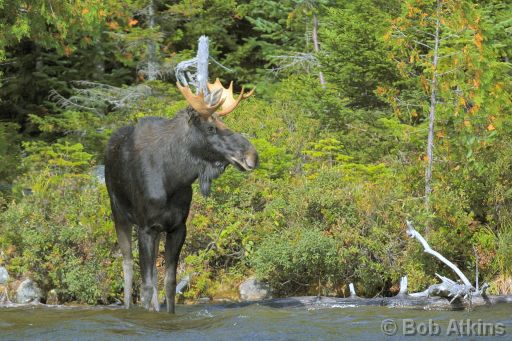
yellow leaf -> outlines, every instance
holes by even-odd
[[[483,37],[481,33],[479,32],[475,34],[474,38],[474,42],[476,46],[480,49],[482,48]]]
[[[489,124],[487,128],[488,131],[492,131],[496,129],[493,124]]]
[[[464,120],[464,126],[469,127],[471,126],[471,122],[468,120]]]
[[[135,19],[131,19],[128,23],[129,26],[131,27],[137,24],[138,22],[139,21]]]
[[[84,8],[82,11],[82,15],[85,15],[89,13],[91,11],[87,8]]]
[[[119,28],[119,24],[115,21],[113,21],[108,24],[108,25],[110,29],[115,30]]]
[[[72,54],[73,50],[71,47],[67,46],[64,47],[64,52],[66,56],[70,56]]]

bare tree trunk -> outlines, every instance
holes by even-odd
[[[429,116],[429,126],[427,146],[427,162],[428,162],[425,174],[425,205],[428,212],[430,209],[430,197],[432,190],[431,186],[433,162],[434,143],[435,123],[436,106],[437,102],[436,97],[437,96],[438,76],[437,71],[439,55],[440,31],[440,23],[439,16],[437,14],[434,41],[435,39],[434,46],[432,67],[433,71],[431,82],[431,90]],[[440,4],[438,0],[438,13],[439,14]]]
[[[315,52],[317,53],[320,51],[318,39],[318,19],[316,14],[313,14],[313,25],[312,38]],[[326,86],[326,85],[322,71],[319,71],[319,80],[321,85],[324,90]]]
[[[157,43],[151,40],[148,44],[148,55],[147,74],[148,80],[156,80],[158,75],[158,69],[156,52],[157,52]],[[151,0],[148,9],[148,14],[149,28],[152,29],[155,27],[155,5],[154,0]]]
[[[197,80],[196,93],[198,94],[202,92],[205,96],[209,93],[207,88],[208,76],[209,47],[209,38],[203,35],[199,38],[198,43],[198,50],[196,58],[197,60]]]

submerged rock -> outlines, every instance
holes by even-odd
[[[9,277],[8,273],[5,267],[0,266],[0,284],[7,284]]]
[[[35,282],[30,279],[25,279],[19,286],[17,290],[17,294],[16,301],[17,303],[24,304],[34,302],[39,302],[41,298],[41,291]]]
[[[239,291],[241,299],[245,301],[254,301],[266,299],[271,298],[271,290],[269,286],[265,283],[253,277],[251,277],[242,283],[239,287]]]

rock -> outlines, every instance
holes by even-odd
[[[271,297],[271,290],[269,286],[261,281],[253,277],[251,277],[242,283],[239,287],[239,291],[241,299],[245,301],[254,301],[266,299]]]
[[[46,303],[48,305],[57,305],[59,304],[58,300],[58,296],[56,291],[57,290],[53,289],[48,292]]]
[[[8,273],[5,267],[0,266],[0,284],[7,284],[9,277]]]
[[[198,304],[203,304],[208,303],[212,300],[208,297],[201,297],[196,300],[197,305]]]
[[[19,286],[17,290],[17,295],[16,302],[22,304],[34,302],[39,302],[41,298],[41,291],[34,281],[30,279],[25,279]]]

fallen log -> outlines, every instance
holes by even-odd
[[[251,301],[232,303],[225,306],[234,308],[243,307],[254,304],[276,308],[301,308],[312,309],[335,308],[354,308],[366,306],[377,306],[401,309],[442,310],[462,310],[482,306],[488,306],[498,304],[512,304],[512,295],[477,297],[472,297],[471,302],[464,300],[458,300],[451,303],[448,299],[440,297],[416,297],[408,295],[402,296],[367,298],[353,298],[349,297],[345,298],[317,296],[304,296],[298,297],[278,298],[259,301]]]
[[[489,306],[499,304],[512,304],[512,295],[490,296],[473,296],[470,302],[466,300],[458,300],[451,303],[446,298],[438,297],[416,297],[408,295],[398,296],[393,297],[357,298],[346,297],[348,298],[316,296],[306,296],[270,299],[258,301],[249,301],[230,303],[228,304],[200,303],[215,306],[221,306],[227,308],[234,308],[243,307],[255,304],[275,308],[294,308],[317,309],[342,308],[354,308],[368,306],[378,306],[399,309],[438,310],[461,310],[483,306]],[[40,307],[73,309],[74,308],[121,309],[125,308],[120,305],[87,306],[81,305],[74,306],[64,305],[48,305],[36,302],[21,304],[0,302],[0,308]]]

